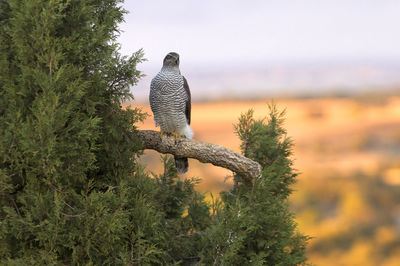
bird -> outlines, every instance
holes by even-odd
[[[156,127],[160,126],[160,134],[162,138],[164,134],[169,134],[174,135],[176,141],[180,136],[190,139],[193,137],[193,132],[190,126],[191,120],[191,95],[188,83],[185,77],[181,75],[180,68],[179,69],[180,58],[179,54],[175,52],[170,52],[164,58],[162,67],[158,74],[151,80],[149,99],[151,109],[154,115],[155,125]],[[188,158],[185,158],[174,156],[175,162],[175,166],[179,174],[185,174],[188,170]]]

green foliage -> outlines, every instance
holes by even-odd
[[[201,231],[207,229],[211,221],[209,210],[210,206],[204,201],[204,195],[194,189],[199,180],[195,178],[182,180],[178,177],[173,157],[171,156],[163,156],[162,158],[164,165],[164,173],[160,175],[154,175],[154,180],[158,187],[155,193],[155,200],[159,207],[160,212],[164,214],[164,229],[168,234],[168,241],[166,245],[169,251],[170,263],[175,262],[187,263],[193,259],[197,260],[198,252],[201,248]]]
[[[209,204],[205,200],[205,196],[194,189],[199,179],[180,180],[171,157],[163,157],[165,172],[160,175],[148,176],[135,159],[142,151],[142,145],[136,133],[135,123],[146,117],[139,109],[121,108],[122,101],[133,98],[128,89],[142,76],[135,66],[143,60],[141,50],[129,57],[120,56],[115,41],[118,34],[117,24],[123,20],[124,11],[119,0],[88,1],[74,0],[0,0],[0,218],[0,264],[32,265],[53,264],[125,265],[212,264],[235,265],[241,263],[290,265],[304,262],[304,237],[296,234],[292,216],[287,210],[286,198],[296,175],[291,167],[290,155],[291,143],[284,136],[281,117],[273,108],[268,123],[253,120],[251,112],[241,118],[236,130],[243,143],[242,148],[245,155],[259,162],[263,167],[262,176],[252,183],[241,182],[235,189]]]
[[[269,119],[266,123],[264,119],[255,121],[253,117],[253,110],[250,110],[239,118],[239,123],[235,126],[235,130],[242,142],[241,147],[242,153],[246,156],[260,163],[263,168],[263,176],[266,177],[264,181],[266,186],[270,188],[273,195],[282,199],[286,199],[291,192],[290,186],[295,182],[295,178],[297,174],[292,167],[292,162],[290,156],[293,154],[291,150],[293,145],[291,139],[286,136],[286,131],[282,126],[284,121],[285,111],[279,112],[273,102],[269,107],[270,110]]]
[[[296,173],[292,168],[290,159],[292,143],[286,136],[286,132],[282,127],[284,112],[279,113],[273,103],[270,107],[269,120],[265,123],[265,119],[256,121],[251,110],[241,116],[238,123],[235,127],[236,132],[242,141],[241,149],[246,156],[260,163],[262,170],[260,178],[252,182],[242,181],[230,192],[222,194],[223,207],[219,209],[209,230],[206,242],[207,247],[202,252],[202,263],[207,264],[240,265],[294,265],[305,263],[305,247],[307,238],[298,233],[292,215],[288,210],[287,197],[290,193],[289,185],[295,181]],[[235,181],[243,180],[239,177],[235,177]]]
[[[120,1],[109,0],[101,1],[56,0],[42,1],[0,1],[0,22],[0,135],[0,180],[1,188],[0,259],[9,263],[33,265],[63,263],[90,263],[95,264],[108,263],[125,264],[129,261],[159,261],[165,250],[158,248],[162,230],[152,230],[161,227],[162,216],[142,192],[130,190],[130,183],[140,181],[141,173],[135,173],[135,156],[141,151],[141,144],[135,133],[134,123],[144,118],[139,110],[121,109],[121,102],[132,97],[128,87],[135,84],[141,75],[135,65],[143,59],[141,50],[129,58],[118,55],[118,45],[114,42],[118,33],[117,24],[122,21],[124,12],[120,6]],[[145,222],[133,215],[136,211],[145,216]]]

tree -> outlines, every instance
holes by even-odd
[[[275,105],[271,103],[268,121],[262,120],[254,121],[252,109],[241,116],[238,123],[235,127],[236,132],[242,141],[241,148],[244,155],[260,163],[262,170],[259,178],[251,180],[244,179],[236,174],[235,179],[237,184],[231,192],[222,193],[222,206],[213,218],[214,222],[210,228],[206,241],[206,247],[201,254],[204,264],[228,265],[297,265],[305,262],[305,247],[307,238],[296,231],[296,225],[293,220],[293,214],[289,213],[287,198],[291,191],[290,185],[294,183],[297,175],[292,167],[292,163],[290,159],[292,144],[290,139],[286,137],[286,132],[282,127],[284,112],[278,112]]]
[[[304,237],[296,234],[291,214],[287,210],[287,196],[290,192],[289,186],[295,177],[290,166],[290,142],[281,139],[284,132],[274,114],[268,124],[253,120],[250,115],[242,117],[237,130],[243,142],[244,155],[258,162],[262,167],[261,178],[249,180],[237,175],[237,186],[210,205],[204,200],[205,196],[195,190],[196,179],[180,180],[171,157],[163,157],[165,169],[164,174],[149,176],[135,160],[145,148],[142,136],[134,125],[146,116],[137,109],[121,108],[122,102],[133,98],[128,89],[142,76],[135,66],[143,60],[142,50],[129,57],[123,57],[118,52],[119,46],[115,41],[118,34],[118,23],[123,20],[124,11],[119,0],[86,1],[76,0],[0,0],[0,218],[0,260],[2,264],[40,265],[45,264],[146,264],[241,263],[250,260],[272,264],[277,262],[293,264],[304,262]]]
[[[93,263],[128,260],[129,248],[120,238],[131,230],[127,225],[132,218],[126,206],[129,198],[127,184],[132,181],[127,179],[136,171],[134,159],[142,147],[137,136],[129,133],[135,129],[133,124],[143,116],[138,110],[123,110],[120,105],[122,100],[130,98],[129,85],[135,84],[140,76],[140,72],[136,70],[136,64],[142,60],[141,50],[129,58],[119,56],[115,39],[118,33],[117,24],[122,21],[124,12],[116,0],[96,1],[2,1],[0,3],[0,89],[1,138],[0,142],[1,188],[1,258],[13,263],[30,264],[54,263],[60,261],[67,263]]]

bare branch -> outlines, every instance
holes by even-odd
[[[164,135],[161,139],[159,132],[151,130],[138,130],[139,134],[144,142],[145,149],[152,149],[164,154],[168,153],[180,157],[186,157],[196,159],[204,163],[208,163],[228,169],[238,174],[247,180],[251,180],[259,177],[261,170],[260,165],[256,162],[233,151],[219,145],[202,142],[191,139],[179,138],[176,142],[174,137]]]

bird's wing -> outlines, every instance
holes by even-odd
[[[151,109],[153,112],[154,114],[154,97],[155,83],[155,79],[153,78],[150,85],[150,89],[149,100]]]
[[[185,113],[187,122],[190,126],[191,118],[191,95],[190,91],[189,86],[185,77],[183,77],[184,83],[184,88],[188,97],[185,103]]]
[[[149,99],[150,105],[152,111],[154,116],[155,126],[157,127],[159,125],[158,122],[156,115],[156,103],[154,98],[155,96],[155,91],[156,87],[155,82],[156,82],[154,78],[153,78],[151,82],[150,89]]]

